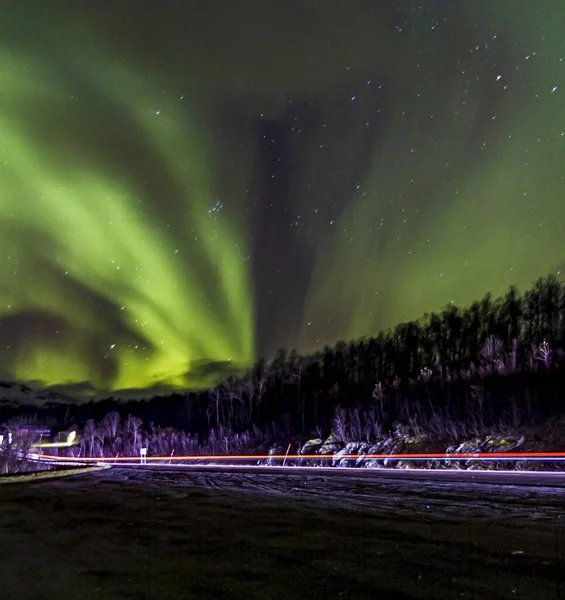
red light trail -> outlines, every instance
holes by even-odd
[[[315,454],[295,455],[189,455],[146,456],[147,463],[172,462],[178,463],[183,462],[242,461],[275,460],[283,461],[322,460],[350,460],[363,461],[367,460],[398,461],[466,461],[470,460],[479,461],[565,461],[565,452],[481,452],[477,453],[444,454],[436,453],[393,454],[371,454],[359,455],[355,454],[339,455],[321,455]],[[140,461],[140,456],[102,457],[81,457],[57,456],[48,454],[28,453],[30,458],[56,462],[97,463],[131,463]]]

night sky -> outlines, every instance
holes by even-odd
[[[81,394],[149,388],[153,391],[205,385],[261,356],[270,358],[280,346],[308,353],[340,339],[358,338],[453,303],[464,305],[490,291],[499,296],[511,283],[522,289],[539,276],[565,271],[565,3],[561,0],[315,0],[55,1],[2,2],[0,21],[0,378]]]

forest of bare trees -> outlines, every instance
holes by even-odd
[[[92,418],[86,422],[80,437],[80,444],[64,454],[85,457],[138,456],[141,447],[149,447],[151,454],[162,456],[209,454],[225,454],[248,451],[259,444],[263,440],[259,430],[240,433],[236,433],[222,425],[210,428],[205,437],[184,432],[172,427],[164,428],[152,426],[145,428],[141,419],[128,415],[123,421],[116,411],[107,414],[98,424]]]

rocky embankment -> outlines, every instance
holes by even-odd
[[[309,458],[286,460],[288,465],[364,468],[418,469],[513,470],[565,470],[565,461],[493,460],[474,460],[457,459],[457,455],[483,453],[538,452],[556,452],[565,451],[565,416],[534,428],[523,428],[502,432],[484,431],[466,439],[455,440],[440,439],[427,435],[416,435],[407,428],[397,427],[395,433],[372,442],[362,441],[342,441],[332,434],[325,439],[314,438],[304,442],[293,442],[290,454],[309,455]],[[453,460],[409,460],[395,459],[393,455],[404,454],[441,454]],[[261,463],[268,465],[280,465],[282,460],[274,457],[284,455],[287,450],[280,444],[274,444],[268,452],[273,457]],[[390,457],[374,458],[370,455],[390,455]],[[310,456],[319,455],[319,459]]]

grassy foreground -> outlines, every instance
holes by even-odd
[[[127,471],[113,468],[105,472],[83,473],[81,477],[47,478],[33,485],[3,486],[0,490],[0,576],[5,600],[130,599],[203,598],[259,600],[307,597],[311,599],[349,598],[361,600],[379,598],[452,600],[458,598],[552,600],[561,596],[562,534],[554,511],[561,498],[553,498],[544,519],[538,520],[545,497],[541,494],[524,509],[524,498],[493,497],[486,486],[440,490],[437,484],[424,491],[421,483],[384,484],[352,481],[328,482],[319,477],[289,476],[238,477],[201,474]]]

